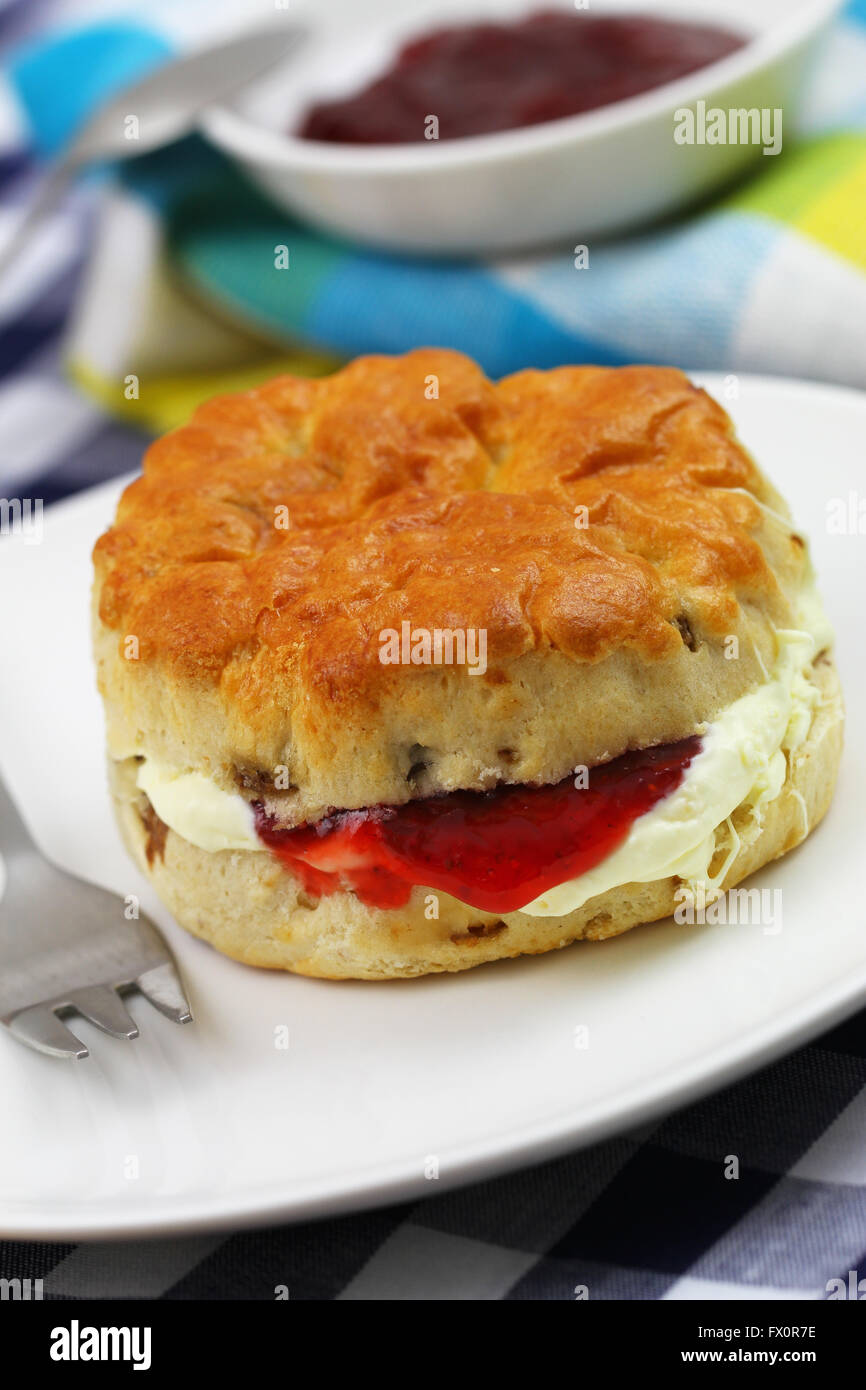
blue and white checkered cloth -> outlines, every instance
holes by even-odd
[[[408,1205],[313,1223],[236,1234],[104,1244],[31,1244],[0,1241],[0,1270],[5,1277],[42,1278],[44,1298],[274,1299],[277,1287],[286,1286],[293,1300],[476,1300],[747,1299],[824,1300],[831,1280],[866,1279],[866,1014],[862,1014],[766,1070],[653,1126],[522,1172]],[[724,1179],[725,1155],[740,1155],[739,1180]]]

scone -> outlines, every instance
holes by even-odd
[[[143,476],[124,491],[114,524],[95,546],[94,635],[116,811],[128,848],[182,925],[240,961],[318,976],[376,979],[422,975],[610,936],[671,913],[686,896],[709,899],[799,843],[827,811],[840,757],[843,715],[830,633],[815,591],[807,548],[780,497],[737,441],[723,409],[675,369],[570,367],[519,373],[494,384],[464,355],[430,348],[397,358],[363,357],[326,380],[280,378],[254,391],[213,400],[147,452]]]

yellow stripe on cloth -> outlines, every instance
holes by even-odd
[[[73,358],[67,360],[66,367],[71,378],[108,413],[147,432],[161,433],[187,422],[197,405],[217,395],[250,389],[278,375],[323,376],[335,370],[342,364],[338,358],[300,350],[291,354],[272,357],[226,370],[163,376],[143,376],[133,381],[128,378],[113,380],[102,376],[82,362]]]
[[[866,153],[856,168],[816,199],[814,203],[795,223],[800,231],[820,242],[860,268],[866,270]]]

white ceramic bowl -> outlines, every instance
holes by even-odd
[[[364,0],[293,0],[287,16],[310,24],[313,36],[300,53],[230,104],[213,108],[203,115],[203,129],[280,205],[335,233],[391,248],[440,254],[505,251],[565,237],[580,243],[654,219],[709,193],[755,162],[769,162],[760,145],[677,144],[674,139],[674,111],[703,99],[709,107],[783,108],[786,131],[794,128],[804,66],[811,47],[840,4],[835,0],[593,0],[592,13],[630,11],[723,25],[753,36],[744,49],[685,78],[599,110],[527,128],[468,138],[398,145],[356,146],[298,139],[289,133],[312,102],[352,91],[383,70],[399,44],[410,35],[452,22],[525,14],[554,6],[573,11],[575,0]]]

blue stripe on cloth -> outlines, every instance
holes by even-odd
[[[621,360],[674,362],[695,367],[714,367],[731,357],[731,349],[752,284],[784,232],[771,222],[750,215],[730,213],[710,217],[631,240],[590,248],[588,269],[576,270],[570,252],[554,260],[547,258],[505,271],[511,284],[518,284],[562,330],[598,342],[608,354],[621,353]]]
[[[371,255],[348,255],[321,283],[304,327],[304,336],[315,344],[348,356],[361,352],[402,352],[419,345],[456,348],[474,357],[490,377],[497,377],[530,365],[541,368],[582,361],[619,366],[627,357],[578,328],[559,325],[520,293],[500,281],[482,266],[412,263],[404,275],[395,259]]]
[[[44,36],[18,49],[9,62],[9,79],[26,112],[36,147],[44,155],[54,153],[66,143],[94,108],[113,92],[122,88],[155,67],[171,53],[170,47],[160,36],[136,24],[120,21],[100,23],[49,38]]]
[[[427,262],[359,250],[295,224],[234,172],[224,159],[196,137],[128,163],[121,172],[122,182],[167,218],[175,261],[201,290],[284,339],[301,339],[344,356],[364,352],[401,352],[422,344],[456,347],[476,357],[488,374],[496,376],[530,365],[542,367],[585,359],[616,366],[626,359],[588,335],[561,328],[483,266],[473,263]],[[274,293],[262,274],[275,242],[288,238],[300,266],[307,251],[306,282],[298,293]]]
[[[850,0],[843,12],[843,17],[848,20],[854,21],[866,25],[866,0]]]

